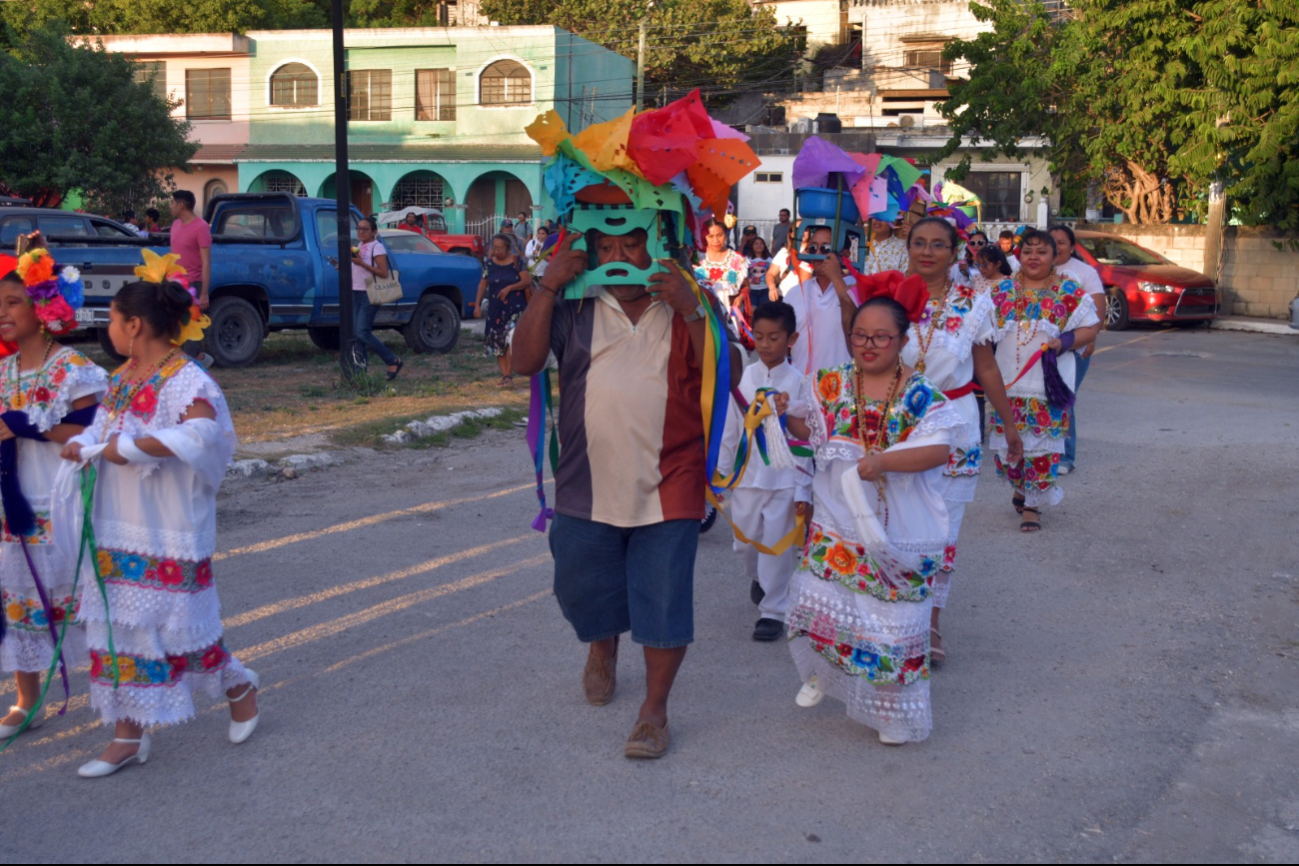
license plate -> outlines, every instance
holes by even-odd
[[[76,319],[79,324],[90,324],[94,322],[95,318],[95,310],[92,308],[82,307],[76,311]]]

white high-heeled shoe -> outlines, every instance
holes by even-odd
[[[144,732],[139,739],[132,739],[114,738],[113,743],[138,744],[138,749],[136,753],[115,764],[100,759],[96,759],[81,766],[78,771],[79,776],[85,778],[93,778],[109,776],[133,762],[144,765],[149,757],[150,743],[149,733]]]
[[[247,740],[252,734],[256,728],[260,717],[260,705],[259,712],[252,718],[243,722],[230,721],[229,738],[232,743],[239,744]],[[231,704],[243,699],[253,690],[259,690],[260,686],[259,676],[253,670],[247,670],[250,681],[246,688],[236,697],[229,700]]]
[[[22,721],[17,724],[11,725],[0,725],[0,739],[6,739],[15,735],[19,731],[22,726]],[[45,723],[46,717],[43,713],[33,718],[27,726],[26,730],[30,731],[35,730],[40,727]],[[10,712],[16,711],[23,714],[25,720],[32,712],[17,705],[10,707]]]
[[[817,677],[814,674],[800,689],[796,696],[796,703],[799,707],[806,708],[814,707],[822,701],[825,695],[824,691],[820,689]]]
[[[882,731],[881,730],[878,734],[879,739],[882,744],[892,746],[899,746],[904,745],[909,742],[907,739],[896,739],[889,736]]]

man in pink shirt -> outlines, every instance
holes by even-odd
[[[171,251],[179,256],[179,264],[186,269],[188,279],[197,296],[200,308],[205,310],[209,307],[211,234],[208,224],[194,212],[196,200],[194,194],[187,190],[176,190],[172,198],[172,210],[176,217],[170,228],[170,239]]]

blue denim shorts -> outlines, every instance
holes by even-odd
[[[555,564],[554,591],[564,615],[582,642],[602,640],[630,631],[634,642],[656,648],[684,647],[693,641],[693,576],[700,529],[698,520],[672,520],[631,529],[557,514],[548,537]]]

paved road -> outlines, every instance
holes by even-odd
[[[1083,391],[1080,468],[1039,536],[1020,535],[1006,489],[988,474],[969,513],[945,630],[951,659],[932,684],[936,730],[927,742],[889,750],[830,701],[811,711],[793,705],[798,682],[786,649],[748,640],[755,613],[722,530],[706,535],[699,559],[697,635],[674,698],[674,753],[653,765],[624,761],[620,749],[639,705],[641,664],[627,654],[618,698],[601,710],[585,705],[577,683],[584,656],[550,598],[547,546],[527,525],[536,511],[521,437],[500,434],[440,451],[406,451],[284,482],[232,482],[222,496],[219,575],[231,647],[264,676],[264,722],[253,740],[237,748],[225,741],[225,709],[205,702],[196,722],[156,733],[151,761],[106,780],[79,780],[74,770],[106,742],[81,698],[70,713],[0,755],[0,821],[7,861],[386,860],[708,861],[1095,860],[1296,861],[1299,857],[1299,505],[1299,340],[1220,332],[1142,331],[1108,335]]]

